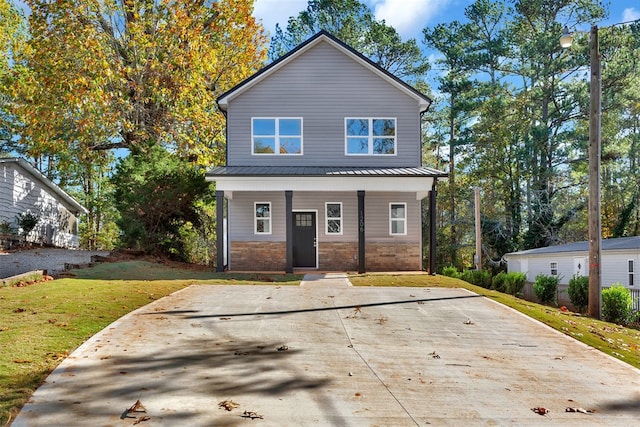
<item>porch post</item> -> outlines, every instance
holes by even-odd
[[[366,191],[362,190],[357,191],[358,201],[358,273],[360,274],[365,273],[366,269],[365,256],[365,205],[364,200]]]
[[[292,206],[292,195],[293,191],[289,190],[285,190],[285,205],[286,227],[286,267],[285,272],[289,274],[293,273],[293,229]]]
[[[436,274],[436,198],[437,194],[436,187],[437,180],[434,180],[432,188],[429,192],[429,261],[429,274],[434,275]]]
[[[217,190],[216,193],[216,272],[224,272],[224,232],[225,234],[224,225],[224,191]]]

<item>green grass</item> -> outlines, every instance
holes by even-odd
[[[423,275],[358,275],[350,277],[351,282],[357,286],[384,286],[445,287],[464,288],[491,299],[516,310],[592,347],[596,348],[635,367],[640,369],[640,331],[635,329],[627,328],[574,313],[562,311],[558,308],[534,303],[506,294],[473,285],[461,280],[439,275],[435,276]]]
[[[90,337],[120,317],[133,310],[194,283],[242,284],[248,285],[275,281],[280,285],[299,285],[300,275],[232,274],[218,273],[192,269],[177,269],[172,266],[139,261],[115,263],[106,263],[90,269],[74,270],[75,277],[40,283],[25,287],[0,287],[0,425],[4,426],[15,414],[49,373],[71,352]]]

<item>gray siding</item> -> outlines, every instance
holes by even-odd
[[[228,165],[275,166],[421,166],[421,143],[419,107],[417,101],[327,43],[323,41],[241,94],[228,102]],[[346,117],[386,117],[396,118],[397,156],[345,156],[345,121]],[[252,155],[251,138],[251,117],[303,117],[303,156]]]
[[[40,220],[33,231],[27,237],[28,241],[41,242],[62,247],[78,247],[77,224],[77,218],[69,211],[70,207],[64,204],[42,184],[39,180],[16,163],[0,163],[0,221],[6,221],[17,229],[16,216],[29,211],[39,216]]]
[[[285,199],[284,192],[236,192],[229,202],[229,227],[229,241],[285,241],[286,224],[284,215],[285,211]],[[368,192],[365,196],[365,215],[366,237],[368,241],[387,242],[421,242],[421,216],[420,203],[415,197],[415,193],[374,193]],[[318,212],[317,218],[318,242],[357,242],[357,194],[346,192],[293,192],[293,210],[301,211],[306,210]],[[389,203],[407,203],[407,236],[389,236]],[[342,202],[343,212],[343,235],[326,235],[325,230],[325,202]],[[272,202],[272,235],[254,234],[254,202]]]

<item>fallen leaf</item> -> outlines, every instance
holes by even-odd
[[[579,407],[567,407],[565,410],[565,412],[572,412],[579,413],[590,414],[594,412],[593,410],[587,410],[583,408]]]
[[[256,413],[257,412],[251,411],[247,411],[245,410],[241,416],[241,417],[245,418],[256,419],[263,419],[263,416]]]
[[[219,402],[218,406],[228,411],[232,411],[235,408],[239,407],[240,405],[237,403],[231,400],[226,400]]]
[[[277,351],[288,351],[289,349],[289,347],[285,345],[281,345],[283,346],[277,348]]]
[[[26,309],[22,308],[18,308],[14,310],[13,309],[13,313],[21,313],[26,311]]]
[[[133,421],[133,425],[136,425],[142,422],[147,421],[151,419],[152,418],[148,416],[144,416],[142,417],[141,417],[134,422]]]
[[[128,413],[137,412],[146,413],[146,409],[143,405],[140,400],[138,400],[129,408],[128,408],[126,412]]]
[[[550,411],[547,409],[543,407],[534,407],[536,408],[532,408],[532,411],[540,415],[545,415],[549,413]]]

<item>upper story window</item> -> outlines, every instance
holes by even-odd
[[[389,235],[407,235],[406,221],[407,223],[406,208],[406,203],[390,203],[389,228]]]
[[[258,155],[301,155],[303,151],[302,126],[302,118],[252,118],[252,153]]]
[[[395,155],[397,151],[396,142],[396,118],[345,118],[345,127],[346,145],[345,150],[347,155]]]

